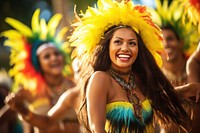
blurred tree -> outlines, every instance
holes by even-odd
[[[81,13],[80,12],[81,9],[84,13],[88,7],[88,6],[92,6],[92,7],[96,4],[97,0],[87,0],[87,3],[86,0],[73,0],[74,4],[78,5],[77,6],[77,13]]]
[[[5,22],[5,18],[8,17],[16,18],[17,19],[28,25],[30,25],[30,24],[29,20],[31,19],[31,15],[34,9],[35,2],[32,0],[1,0],[0,9],[0,23],[1,21],[0,26],[0,32],[9,28],[10,28]]]
[[[71,0],[51,0],[52,4],[52,9],[54,14],[57,13],[63,14],[62,15],[63,17],[59,25],[59,27],[63,27],[67,26],[65,27],[70,27],[70,21],[71,17],[70,16],[71,10],[73,10],[72,5],[73,7]]]
[[[86,0],[88,1],[84,0],[51,0],[53,13],[61,13],[63,15],[63,19],[62,19],[60,24],[59,26],[61,27],[66,26],[70,28],[71,23],[73,23],[74,17],[74,7],[76,4],[76,11],[79,15],[81,9],[84,13],[87,8],[89,4],[89,6],[94,6],[94,2],[95,3],[98,1],[96,0]],[[71,33],[69,32],[68,32],[69,34]]]

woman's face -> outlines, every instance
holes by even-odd
[[[116,69],[123,71],[123,70],[125,71],[130,70],[132,65],[136,59],[138,54],[138,40],[134,31],[130,29],[126,28],[120,28],[115,31],[112,38],[111,39],[109,47],[109,54],[111,61],[111,66]]]
[[[59,53],[57,49],[52,47],[49,47],[45,49],[38,55],[38,57],[41,69],[43,73],[43,74],[58,75],[62,73],[63,68],[64,64],[64,60],[62,55]]]

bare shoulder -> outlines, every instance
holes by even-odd
[[[104,71],[97,71],[93,73],[90,79],[93,80],[100,80],[106,82],[106,81],[110,81],[110,77],[109,77],[108,73],[107,73]]]
[[[109,74],[103,71],[97,71],[93,73],[90,78],[87,86],[87,90],[95,90],[94,91],[94,92],[95,93],[99,93],[99,91],[102,92],[107,93],[109,88],[110,88],[109,85],[110,87],[111,79],[109,75],[107,75]],[[92,93],[93,91],[91,91]]]
[[[191,55],[187,61],[187,67],[194,67],[191,65],[193,65],[195,61],[196,63],[200,64],[200,43],[199,41],[198,47],[196,49]],[[188,70],[189,70],[189,69],[188,68]]]
[[[197,57],[200,61],[200,42],[199,42],[197,50]]]
[[[200,61],[200,41],[198,45],[198,46],[195,52],[194,51],[194,56],[196,57],[193,57],[197,59],[196,60]]]

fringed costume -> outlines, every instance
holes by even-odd
[[[142,117],[141,119],[137,118],[138,117],[134,115],[134,109],[132,104],[128,102],[114,102],[107,104],[106,109],[106,126],[105,128],[108,133],[116,132],[117,133],[130,133],[128,132],[135,133],[142,133],[144,132],[149,133],[153,133],[154,131],[153,124],[152,126],[153,111],[149,100],[146,100],[142,102]]]

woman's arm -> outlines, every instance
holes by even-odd
[[[188,83],[188,84],[180,86],[175,87],[175,89],[177,92],[179,94],[185,97],[191,97],[196,96],[196,103],[199,99],[200,91],[200,83]]]
[[[48,125],[44,125],[47,123],[51,124],[51,122],[47,116],[43,116],[37,115],[30,111],[26,105],[25,102],[26,100],[25,99],[26,95],[30,94],[29,93],[28,91],[24,89],[20,89],[17,93],[10,93],[5,99],[6,104],[9,105],[9,109],[11,109],[16,112],[20,114],[23,118],[23,119],[27,121],[31,124],[36,125],[33,123],[35,123],[41,126],[42,129],[44,127]]]
[[[55,106],[49,111],[48,115],[41,115],[35,114],[28,109],[25,105],[23,101],[24,101],[23,97],[24,93],[23,90],[19,90],[21,91],[16,94],[11,93],[8,97],[7,95],[6,101],[10,106],[10,108],[19,113],[20,113],[23,118],[32,125],[37,127],[40,129],[45,130],[52,126],[53,125],[58,124],[58,122],[68,111],[72,106],[71,106],[69,101],[71,97],[70,98],[71,91],[69,91],[69,90],[64,93],[63,94],[59,99]],[[73,104],[72,102],[71,104]]]
[[[191,55],[187,61],[186,67],[186,71],[188,76],[188,82],[200,82],[200,42],[195,52]]]
[[[74,116],[75,111],[77,107],[76,104],[77,104],[77,100],[79,95],[79,89],[78,89],[74,87],[75,88],[72,88],[63,93],[60,97],[57,103],[49,110],[48,115],[48,116],[57,121],[63,119],[65,117],[75,119],[77,119],[77,115]]]
[[[87,104],[87,111],[89,123],[90,128],[93,133],[105,133],[106,112],[106,107],[108,91],[109,79],[106,73],[102,72],[98,71],[100,72],[95,72],[91,77],[88,83],[86,92]]]

